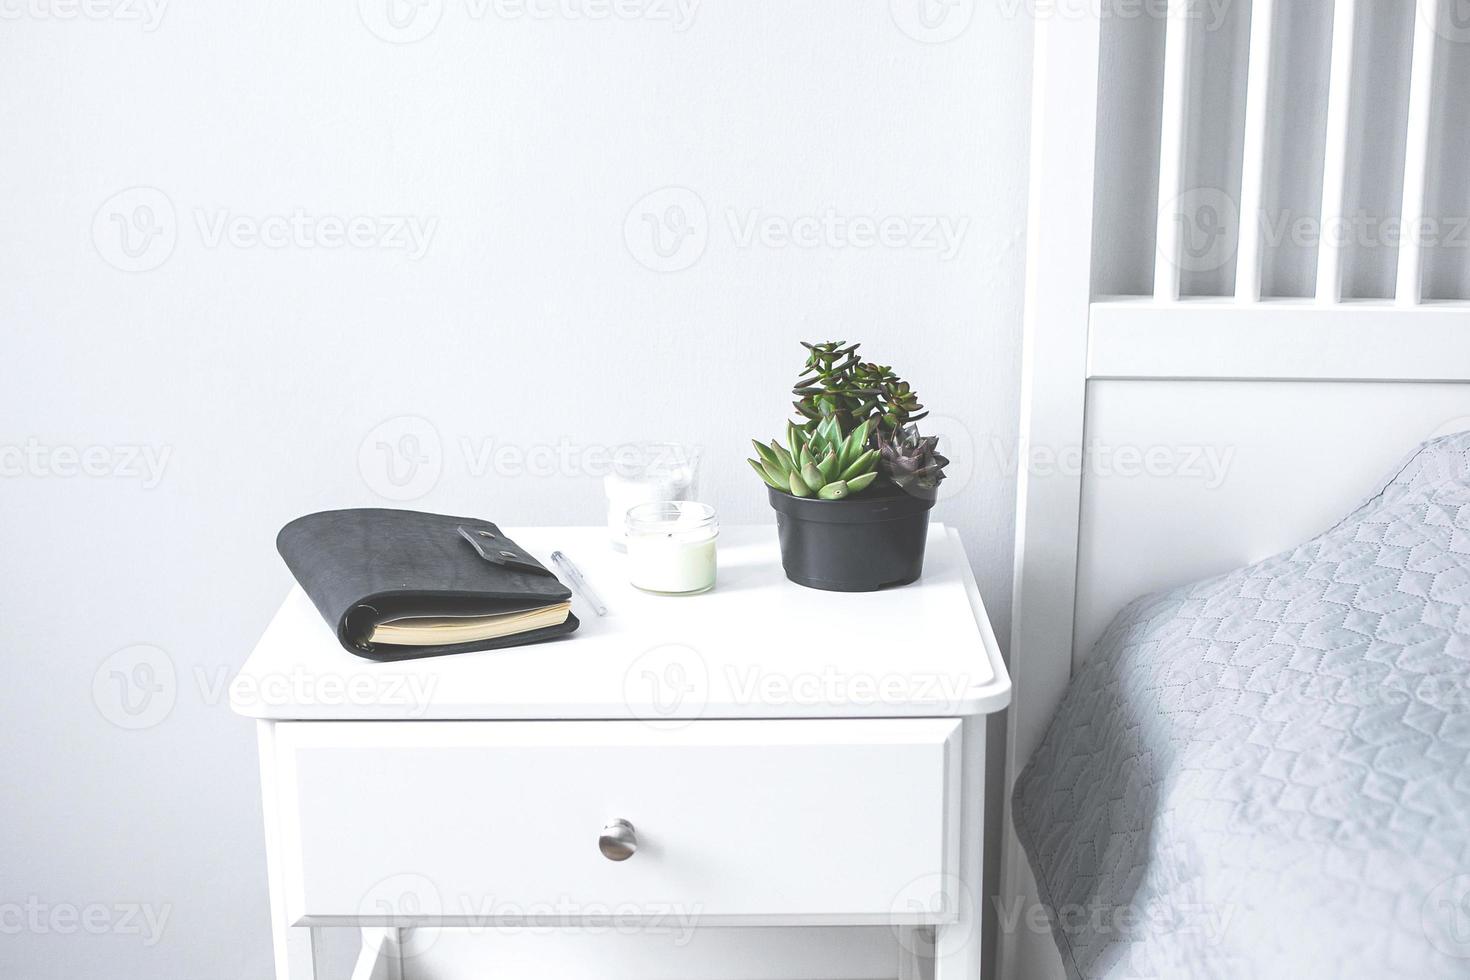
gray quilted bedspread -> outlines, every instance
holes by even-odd
[[[1470,432],[1421,446],[1358,510],[1315,540],[1239,571],[1135,601],[1119,615],[1072,682],[1042,744],[1016,784],[1014,818],[1069,972],[1079,977],[1470,977]]]

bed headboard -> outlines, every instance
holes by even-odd
[[[1010,658],[1014,695],[1008,723],[1007,788],[1033,752],[1075,667],[1117,611],[1136,596],[1246,564],[1309,538],[1345,515],[1417,442],[1470,427],[1470,231],[1470,129],[1459,93],[1470,89],[1470,30],[1454,0],[1385,5],[1353,0],[1168,0],[1169,17],[1148,16],[1157,5],[1105,0],[1104,5],[1062,3],[1036,20],[1029,248],[1015,588]],[[1001,976],[1030,979],[1055,975],[1060,963],[1048,937],[1025,927],[1001,936]],[[1012,834],[1007,806],[1001,901],[1034,901],[1034,884]]]

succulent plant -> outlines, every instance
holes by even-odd
[[[799,398],[794,404],[796,411],[807,421],[803,424],[809,430],[827,416],[835,417],[844,432],[871,418],[876,418],[880,427],[892,431],[903,425],[923,418],[926,414],[910,384],[895,374],[890,366],[862,361],[858,354],[860,345],[836,341],[819,344],[802,343],[809,353],[803,372],[793,391]]]
[[[834,341],[817,344],[802,342],[808,353],[801,377],[793,390],[799,420],[788,424],[787,445],[754,443],[758,459],[747,460],[763,481],[776,490],[803,497],[837,500],[868,490],[882,475],[913,495],[932,497],[944,477],[943,468],[949,461],[936,451],[937,438],[920,436],[913,423],[928,416],[910,384],[894,373],[891,367],[861,360],[858,344]]]
[[[937,452],[938,438],[933,436],[922,437],[914,425],[901,425],[891,433],[886,433],[880,428],[876,434],[881,473],[906,492],[916,496],[933,497],[944,477],[943,469],[950,461]]]
[[[836,415],[826,414],[810,430],[788,422],[786,447],[774,439],[768,446],[753,440],[758,458],[747,460],[765,483],[774,489],[800,497],[815,497],[825,500],[840,500],[867,489],[877,479],[878,451],[867,446],[875,424],[865,420],[845,435]]]
[[[873,410],[879,417],[880,429],[892,432],[907,424],[917,421],[927,416],[910,384],[895,374],[889,366],[870,363],[861,363],[853,370],[853,382],[859,388],[876,392]]]
[[[834,417],[843,431],[849,431],[876,411],[879,389],[865,387],[858,382],[855,373],[861,362],[857,354],[858,344],[847,345],[844,340],[819,344],[802,343],[809,353],[801,377],[792,391],[799,399],[793,403],[796,410],[806,421],[805,426],[810,431],[825,417]]]

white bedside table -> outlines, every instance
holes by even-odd
[[[553,548],[567,551],[610,607],[602,619],[575,600],[582,628],[568,639],[531,646],[397,663],[375,663],[346,653],[302,592],[293,590],[231,687],[232,706],[258,723],[276,968],[279,980],[314,980],[313,927],[360,927],[364,945],[353,980],[451,980],[494,976],[658,980],[918,977],[972,980],[980,975],[985,716],[1006,706],[1011,686],[958,535],[932,526],[924,577],[913,585],[873,595],[826,593],[794,586],[781,573],[774,527],[726,528],[721,532],[717,589],[700,597],[660,598],[631,589],[603,528],[510,529],[511,537],[546,563]]]

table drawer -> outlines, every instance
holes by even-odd
[[[299,924],[433,922],[454,925],[693,919],[702,924],[944,922],[956,905],[947,891],[958,865],[960,722],[944,719],[700,721],[666,731],[638,722],[300,722],[275,725],[276,814],[288,916]],[[618,818],[631,823],[637,849],[627,860],[611,861],[599,844],[604,828]]]

